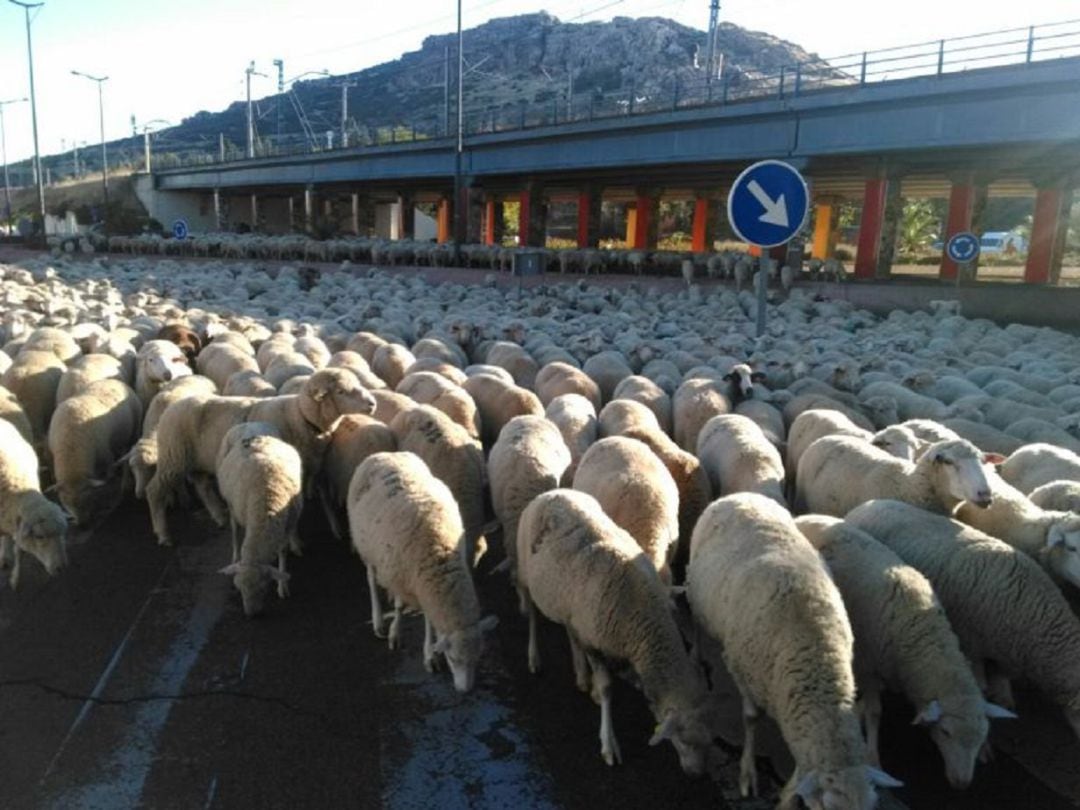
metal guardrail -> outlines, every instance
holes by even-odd
[[[587,91],[569,95],[553,91],[548,97],[492,106],[466,108],[463,118],[465,137],[667,111],[730,105],[745,101],[788,98],[858,86],[1080,56],[1080,18],[1056,23],[1027,26],[850,54],[782,66],[771,72],[754,75],[741,74],[710,80],[704,76],[666,78],[660,81],[644,80],[612,92]],[[443,120],[430,118],[422,121],[365,128],[351,137],[349,148],[392,145],[452,137]],[[154,155],[155,170],[247,160],[240,147],[215,152],[192,150]],[[300,136],[256,149],[256,159],[274,156],[341,152],[341,144],[315,149]],[[453,109],[447,120],[457,120]]]

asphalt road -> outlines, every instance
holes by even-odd
[[[292,595],[255,620],[245,618],[230,579],[216,572],[230,556],[226,535],[200,513],[173,512],[178,543],[173,550],[155,546],[144,505],[130,503],[96,530],[74,536],[70,567],[51,580],[31,561],[16,595],[0,577],[0,808],[291,808],[598,808],[762,808],[772,802],[738,800],[733,786],[738,750],[728,743],[717,744],[712,779],[684,778],[671,746],[647,747],[653,721],[639,693],[617,684],[614,722],[624,756],[623,766],[609,769],[599,757],[597,707],[575,690],[564,636],[555,625],[545,626],[541,641],[545,672],[530,676],[525,665],[526,631],[504,579],[481,570],[477,579],[485,608],[501,616],[473,693],[459,697],[446,673],[430,675],[421,666],[419,616],[405,623],[405,650],[392,652],[371,633],[364,573],[358,559],[309,515],[304,523],[305,555],[292,563]],[[1080,805],[1080,746],[1050,706],[1022,690],[1022,720],[995,730],[996,760],[981,769],[971,790],[959,795],[945,787],[937,755],[925,734],[908,726],[909,708],[895,705],[884,730],[886,769],[909,784],[885,801],[886,808],[1066,808]],[[785,767],[782,748],[771,739],[759,764],[764,775]],[[730,700],[729,742],[738,742],[736,703]]]

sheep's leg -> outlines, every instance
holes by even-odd
[[[388,633],[388,645],[391,650],[395,650],[400,648],[400,628],[402,612],[402,599],[395,594],[394,601],[393,614]]]
[[[860,701],[864,719],[868,752],[868,760],[873,767],[880,768],[879,749],[879,738],[882,709],[879,690],[876,684],[867,686]]]
[[[759,715],[758,709],[744,693],[742,700],[742,711],[744,730],[744,745],[740,763],[740,792],[743,797],[754,796],[758,795],[758,782],[754,752],[755,746],[756,727]]]
[[[612,682],[611,677],[604,663],[597,657],[586,653],[589,663],[592,668],[593,700],[599,704],[601,709],[601,715],[600,736],[602,757],[609,766],[622,763],[621,753],[613,730],[611,712],[611,690]]]
[[[527,612],[529,623],[528,656],[528,665],[530,673],[535,674],[539,672],[541,667],[537,633],[537,619],[535,606],[524,590],[519,590],[523,600],[527,605]]]
[[[6,569],[12,566],[14,561],[14,554],[15,548],[13,538],[6,536],[0,538],[0,570]]]
[[[1009,679],[1006,674],[992,665],[987,674],[987,694],[992,702],[1010,710],[1015,710],[1015,701]]]
[[[424,617],[424,632],[423,657],[425,669],[429,672],[434,672],[439,669],[437,656],[434,648],[436,643],[434,628],[426,614]]]
[[[14,560],[9,582],[10,586],[13,590],[17,590],[20,578],[21,567],[22,549],[16,544],[14,548]]]
[[[371,601],[372,618],[372,622],[374,633],[377,638],[386,638],[383,628],[384,619],[377,586],[374,566],[370,565],[367,568],[367,577]]]
[[[289,595],[289,590],[286,567],[286,555],[284,550],[278,553],[278,571],[282,576],[277,579],[277,592],[280,599],[286,599]]]
[[[576,683],[578,689],[583,692],[588,693],[590,689],[590,673],[587,659],[583,648],[571,629],[567,627],[567,634],[571,651]]]
[[[321,503],[329,525],[335,538],[340,541],[344,539],[345,535],[338,515],[336,506],[331,500],[329,494],[323,485],[318,488]]]
[[[160,545],[168,546],[172,545],[168,530],[167,515],[167,510],[170,493],[168,485],[164,483],[160,469],[147,486],[146,494],[151,517],[152,527]]]
[[[230,519],[232,542],[232,562],[235,563],[239,562],[240,558],[241,541],[240,532],[240,527],[238,523],[235,519]]]
[[[193,484],[199,497],[215,524],[223,528],[228,524],[228,508],[216,490],[215,484],[211,476],[205,474],[197,473],[192,475]]]

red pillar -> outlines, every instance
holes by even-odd
[[[785,243],[768,249],[768,256],[775,261],[781,266],[786,263],[787,255],[787,244]]]
[[[874,278],[876,274],[884,219],[886,195],[888,182],[885,177],[867,179],[865,187],[854,274],[856,278]]]
[[[952,236],[971,229],[975,198],[975,187],[971,182],[966,183],[954,183],[951,188],[946,228],[943,242],[947,243]],[[957,265],[948,257],[947,253],[943,250],[939,273],[940,279],[955,279],[958,271]]]
[[[485,202],[484,239],[484,244],[489,246],[495,244],[495,200],[489,197]]]
[[[590,247],[589,242],[589,218],[591,198],[589,192],[581,192],[578,194],[577,211],[577,244],[578,248],[583,248]]]
[[[697,252],[701,252],[711,249],[712,245],[706,245],[707,241],[708,199],[700,197],[695,200],[695,207],[693,216],[692,231],[692,251]]]
[[[1031,236],[1024,276],[1024,283],[1047,284],[1056,281],[1055,277],[1060,271],[1061,255],[1071,194],[1060,188],[1043,188],[1037,190],[1035,201]]]
[[[657,199],[649,195],[637,194],[635,201],[635,208],[636,214],[634,222],[633,236],[631,249],[650,250],[655,248],[656,234],[656,223],[654,219],[657,214]]]
[[[523,247],[528,244],[528,240],[530,216],[530,192],[527,190],[522,190],[519,196],[518,238],[518,245]]]

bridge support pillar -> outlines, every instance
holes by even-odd
[[[350,195],[351,203],[351,224],[352,232],[356,235],[360,235],[360,208],[359,195],[355,193]]]
[[[538,247],[543,247],[546,240],[547,208],[542,189],[537,185],[531,184],[520,193],[519,204],[519,246]]]
[[[823,198],[815,202],[815,223],[812,242],[811,257],[816,259],[823,260],[830,258],[834,252],[837,240],[837,230],[839,210],[839,200],[835,198]]]
[[[415,235],[415,200],[411,195],[406,194],[398,196],[398,217],[397,238],[404,240],[412,240]]]
[[[632,239],[629,246],[634,249],[651,250],[656,248],[659,216],[659,195],[651,192],[639,191],[636,197],[634,208]],[[628,213],[628,235],[630,235],[630,217]]]
[[[1069,214],[1072,204],[1073,190],[1059,187],[1047,187],[1037,189],[1029,249],[1024,275],[1024,282],[1032,284],[1059,284]]]
[[[259,210],[257,194],[253,193],[250,196],[250,211],[251,223],[250,223],[252,232],[257,232],[259,229]]]
[[[222,230],[222,210],[220,189],[216,187],[213,190],[213,202],[215,229],[219,231]]]
[[[495,234],[496,200],[490,196],[485,200],[484,209],[483,234],[483,244],[490,246],[496,244]]]
[[[949,205],[943,242],[947,243],[950,238],[956,234],[975,228],[978,215],[986,201],[986,188],[975,183],[972,177],[968,176],[953,182],[950,193]],[[955,279],[959,268],[943,250],[938,277],[945,280]]]
[[[598,246],[602,206],[602,193],[600,189],[589,189],[578,193],[577,226],[577,248],[592,248]]]
[[[307,233],[313,232],[314,228],[315,200],[314,186],[309,185],[305,187],[304,196],[304,228]]]
[[[464,244],[478,244],[484,241],[483,216],[485,211],[485,202],[483,190],[478,187],[468,186],[463,191],[466,218],[465,223]]]
[[[692,251],[699,252],[711,251],[713,247],[714,235],[710,226],[710,210],[713,206],[713,201],[704,196],[699,196],[694,199],[695,204],[692,223]]]
[[[898,223],[901,209],[899,179],[882,175],[871,178],[866,181],[855,265],[855,278],[886,278],[890,275]]]
[[[437,242],[441,244],[449,241],[451,237],[452,226],[451,217],[451,210],[452,204],[449,198],[443,197],[438,200],[436,222],[437,230]]]

